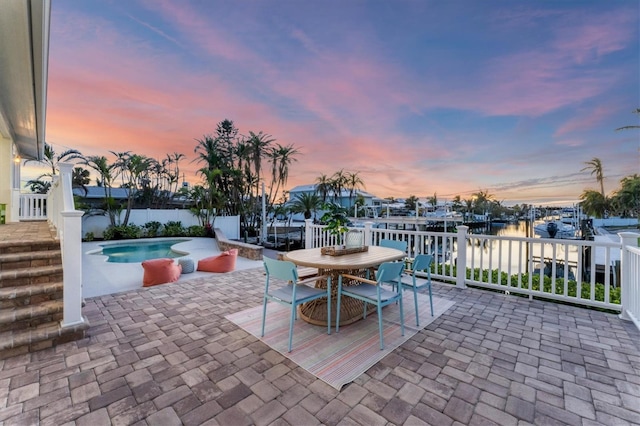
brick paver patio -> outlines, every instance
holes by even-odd
[[[616,315],[474,289],[460,290],[448,285],[434,284],[434,295],[455,300],[455,306],[355,381],[338,392],[224,318],[226,314],[260,304],[264,276],[259,268],[87,300],[85,311],[92,325],[88,338],[43,351],[0,361],[0,424],[85,425],[122,424],[175,425],[182,424],[261,425],[383,425],[387,424],[430,425],[478,424],[517,425],[531,424],[608,425],[640,424],[640,333],[629,323],[619,320]]]

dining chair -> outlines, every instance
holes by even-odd
[[[406,253],[407,251],[407,246],[408,246],[406,241],[396,240],[386,239],[382,239],[378,242],[380,247],[384,247],[396,249],[402,251]]]
[[[416,317],[416,325],[419,326],[418,296],[417,295],[419,291],[425,288],[428,288],[431,316],[434,316],[431,283],[431,264],[433,260],[433,256],[431,255],[420,254],[415,257],[412,264],[412,269],[407,271],[410,274],[402,274],[399,281],[391,283],[394,288],[399,282],[403,288],[412,290],[414,295],[414,301]],[[416,272],[426,272],[427,276],[426,278],[416,276]]]
[[[400,314],[401,332],[404,337],[404,317],[402,299],[402,286],[395,286],[391,291],[381,286],[383,283],[387,283],[395,281],[399,282],[404,266],[403,262],[386,262],[381,264],[376,273],[376,281],[348,274],[343,274],[339,276],[338,282],[337,305],[336,333],[339,329],[341,300],[343,295],[363,301],[364,305],[363,318],[366,318],[367,312],[367,304],[371,304],[376,305],[378,318],[380,346],[381,351],[384,347],[382,321],[382,308],[392,303],[399,302]],[[347,279],[358,283],[355,285],[343,286],[343,279]]]
[[[293,262],[276,260],[267,257],[263,257],[264,266],[266,271],[266,279],[263,302],[263,306],[261,336],[264,337],[265,331],[267,301],[271,301],[290,306],[291,311],[290,316],[288,351],[291,352],[292,348],[293,326],[297,316],[297,307],[302,304],[316,299],[327,298],[327,333],[331,334],[331,276],[316,276],[312,278],[304,280],[299,280],[298,274],[296,266]],[[314,288],[306,285],[307,283],[314,282],[320,278],[327,278],[327,289]],[[275,289],[270,288],[271,279],[284,280],[286,284]]]

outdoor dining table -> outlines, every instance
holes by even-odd
[[[385,262],[399,260],[405,258],[405,252],[395,249],[376,246],[369,246],[366,251],[335,256],[322,253],[321,248],[295,250],[285,254],[284,259],[290,261],[299,266],[318,268],[318,276],[331,276],[332,309],[331,318],[334,323],[336,315],[338,278],[340,274],[347,274],[365,277],[368,270]],[[317,299],[300,306],[300,318],[312,324],[327,326],[327,315],[326,300]],[[354,298],[344,297],[341,304],[340,325],[350,324],[362,318],[364,309],[363,302]],[[327,289],[327,278],[319,278],[316,282],[316,288]],[[349,280],[344,280],[343,286],[353,285]],[[373,311],[376,306],[372,306]]]

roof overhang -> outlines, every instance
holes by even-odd
[[[0,134],[14,142],[21,158],[41,160],[43,156],[45,136],[46,104],[49,46],[50,0],[3,0],[0,4]]]

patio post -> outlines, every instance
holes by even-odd
[[[368,221],[364,223],[364,246],[368,246],[372,245],[373,238],[372,237],[372,227],[374,223],[375,222]]]
[[[312,226],[311,226],[313,222],[312,219],[305,219],[305,248],[307,249],[314,248],[313,245],[313,231]]]
[[[60,199],[61,230],[60,234],[63,266],[63,318],[61,322],[61,327],[68,327],[83,323],[82,308],[82,224],[81,219],[84,213],[75,209],[72,192],[72,182],[71,177],[73,164],[67,163],[59,164],[60,171],[61,201]]]
[[[466,264],[467,246],[466,241],[468,226],[461,225],[457,227],[457,257],[456,272],[456,287],[462,289],[466,289]]]
[[[618,233],[622,244],[621,259],[621,276],[620,280],[621,292],[621,312],[618,318],[629,321],[634,321],[628,312],[633,310],[633,295],[637,297],[640,290],[640,278],[632,272],[632,263],[631,254],[627,248],[630,247],[638,247],[638,240],[640,234],[629,232]]]

